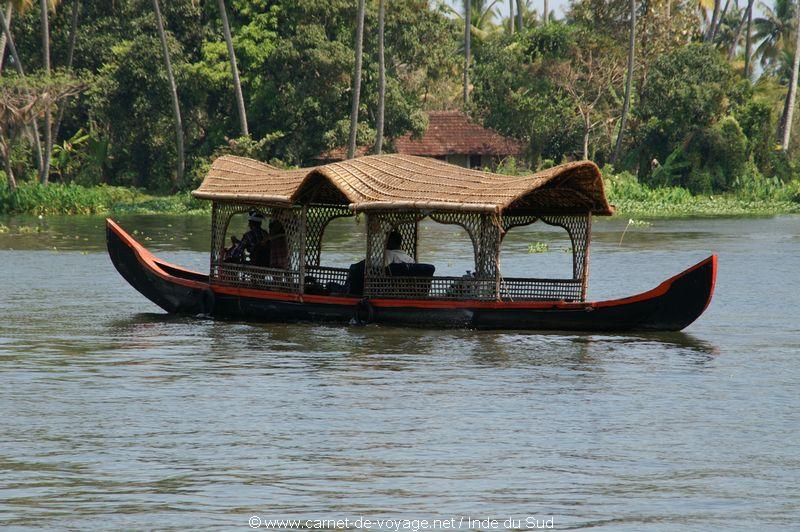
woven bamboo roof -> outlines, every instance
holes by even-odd
[[[299,203],[344,203],[356,211],[373,210],[424,210],[435,209],[459,211],[490,212],[591,213],[610,216],[613,212],[605,197],[601,175],[596,165],[588,161],[568,163],[528,176],[510,176],[467,169],[433,159],[406,155],[374,155],[305,169],[283,170],[245,158],[226,156],[217,159],[200,187],[192,193],[195,197],[220,201],[254,202],[278,205],[289,205]]]

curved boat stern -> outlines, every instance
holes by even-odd
[[[212,314],[214,298],[210,290],[207,276],[178,267],[157,259],[111,219],[106,219],[106,227],[108,252],[112,262],[117,270],[135,289],[154,303],[169,313],[192,314]]]

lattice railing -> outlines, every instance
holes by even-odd
[[[305,283],[305,293],[326,293],[335,292],[339,293],[343,292],[348,277],[349,269],[326,267],[308,267],[306,270]]]
[[[285,270],[252,266],[243,264],[225,262],[213,264],[211,272],[212,276],[216,283],[236,287],[269,290],[274,291],[296,293],[299,289],[300,272],[296,270]]]
[[[367,279],[366,292],[371,297],[391,299],[496,300],[496,280],[492,278],[454,277],[437,276],[432,278],[420,277],[385,277]],[[522,279],[504,279],[500,285],[500,299],[506,301],[580,301],[582,284],[580,280]]]
[[[523,301],[529,300],[538,301],[582,301],[582,281],[573,279],[537,279],[515,278],[504,278],[500,285],[500,300]]]
[[[493,299],[496,285],[495,279],[467,277],[449,277],[445,276],[427,277],[406,277],[383,276],[367,279],[365,285],[365,295],[378,298],[405,299]]]

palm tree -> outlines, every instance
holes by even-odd
[[[159,5],[159,0],[153,0],[153,6],[156,18],[156,24],[163,51],[164,59],[172,101],[176,135],[176,144],[178,160],[177,170],[175,180],[175,184],[182,184],[185,167],[184,142],[184,136],[180,106],[177,89],[166,36],[165,29]]]
[[[714,35],[716,31],[717,22],[719,18],[721,0],[714,0],[714,4],[712,18],[704,37],[705,41],[709,42],[713,41]]]
[[[465,108],[468,102],[469,82],[470,53],[471,39],[471,22],[472,18],[471,9],[471,0],[465,0],[464,5],[465,12],[464,17],[464,47],[465,57],[463,77],[463,101]]]
[[[12,18],[15,9],[18,13],[23,14],[33,7],[35,0],[7,0],[6,7],[5,17],[9,26],[11,26]],[[4,31],[3,36],[0,36],[0,74],[2,73],[2,69],[4,65],[4,58],[7,45],[7,38]]]
[[[224,0],[218,0],[218,5],[223,28],[224,37],[226,41],[233,80],[235,96],[237,103],[240,123],[240,127],[242,136],[249,136],[249,131],[247,121],[246,110],[244,102],[240,78],[235,51],[233,45],[230,27]]]
[[[543,0],[543,23],[546,24],[548,23],[549,14],[548,5],[548,0]]]
[[[791,37],[793,29],[791,23],[795,15],[795,10],[791,0],[775,0],[774,8],[760,2],[759,6],[764,16],[753,20],[754,31],[753,40],[760,43],[753,54],[753,58],[759,57],[761,66],[766,69],[777,66],[787,47],[787,43],[792,41]]]
[[[754,0],[749,0],[747,10],[747,28],[745,50],[745,54],[744,75],[749,81],[751,78],[751,65],[752,43],[752,38],[753,6]]]
[[[522,4],[523,0],[516,0],[517,8],[517,23],[518,31],[524,31],[523,16],[523,6]]]
[[[379,0],[379,83],[378,106],[376,126],[376,133],[375,154],[381,154],[382,150],[384,127],[385,99],[386,86],[385,75],[384,38],[385,22],[385,7],[384,0]]]
[[[355,68],[353,84],[353,94],[348,149],[348,159],[352,159],[355,156],[356,150],[358,119],[360,100],[361,77],[363,53],[363,40],[365,3],[364,0],[359,0],[358,4],[356,37],[355,50]]]
[[[8,47],[12,55],[17,72],[21,79],[25,77],[24,69],[14,42],[13,36],[10,29],[9,22],[0,9],[0,24],[2,24],[3,35],[6,39]],[[33,121],[33,135],[35,155],[35,163],[40,172],[43,166],[43,156],[38,124],[38,122],[35,118]],[[32,0],[20,0],[26,5]]]
[[[636,35],[635,31],[636,25],[636,0],[630,0],[629,27],[629,40],[626,81],[626,87],[621,117],[620,122],[620,126],[613,153],[610,161],[612,165],[616,163],[620,153],[625,129],[630,106],[634,65],[635,41]]]
[[[52,118],[50,104],[49,100],[45,100],[44,110],[45,120],[45,146],[43,164],[39,172],[40,181],[44,184],[48,184],[50,163],[53,141],[52,143]],[[50,76],[51,71],[50,58],[49,26],[48,13],[50,8],[48,0],[40,0],[42,43],[43,65],[46,76]],[[53,4],[57,3],[57,0],[53,0]]]
[[[509,18],[508,16],[510,34],[514,34],[515,30],[514,11],[514,0],[509,0]]]
[[[0,38],[0,73],[1,75],[4,63],[5,53],[7,45],[7,38],[4,31]],[[12,18],[14,6],[11,0],[6,2],[5,19],[10,23]]]
[[[795,44],[793,64],[787,98],[785,118],[783,124],[781,144],[784,152],[788,150],[792,126],[794,106],[797,89],[798,73],[800,69],[800,9],[796,9],[797,14],[794,31],[795,31]]]
[[[750,31],[749,25],[752,18],[752,9],[754,0],[748,0],[748,4],[745,9],[739,12],[732,13],[729,20],[733,20],[733,25],[735,25],[735,30],[728,44],[728,51],[727,58],[730,62],[734,58],[741,39],[742,31],[745,26],[745,22],[748,21],[748,40]],[[749,57],[744,59],[746,64],[749,60]],[[749,50],[747,50],[747,55],[749,55]]]
[[[79,20],[80,6],[80,0],[73,0],[70,32],[68,39],[67,70],[71,71],[73,66],[78,24]],[[59,108],[54,130],[52,137],[54,142],[58,142],[59,131],[63,118],[65,108],[68,100],[65,99],[64,103]]]
[[[462,11],[457,10],[448,5],[444,4],[443,8],[451,14],[462,23],[464,23],[466,9],[469,7],[472,32],[474,36],[483,39],[491,32],[497,29],[495,22],[499,15],[499,10],[496,6],[501,0],[464,0],[464,6]]]

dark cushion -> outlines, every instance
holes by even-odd
[[[365,276],[365,261],[364,260],[351,265],[348,272],[345,288],[347,293],[353,295],[362,296],[364,292]]]
[[[433,277],[435,270],[435,266],[431,264],[417,263],[413,264],[409,263],[393,263],[388,266],[389,275],[400,277]]]

